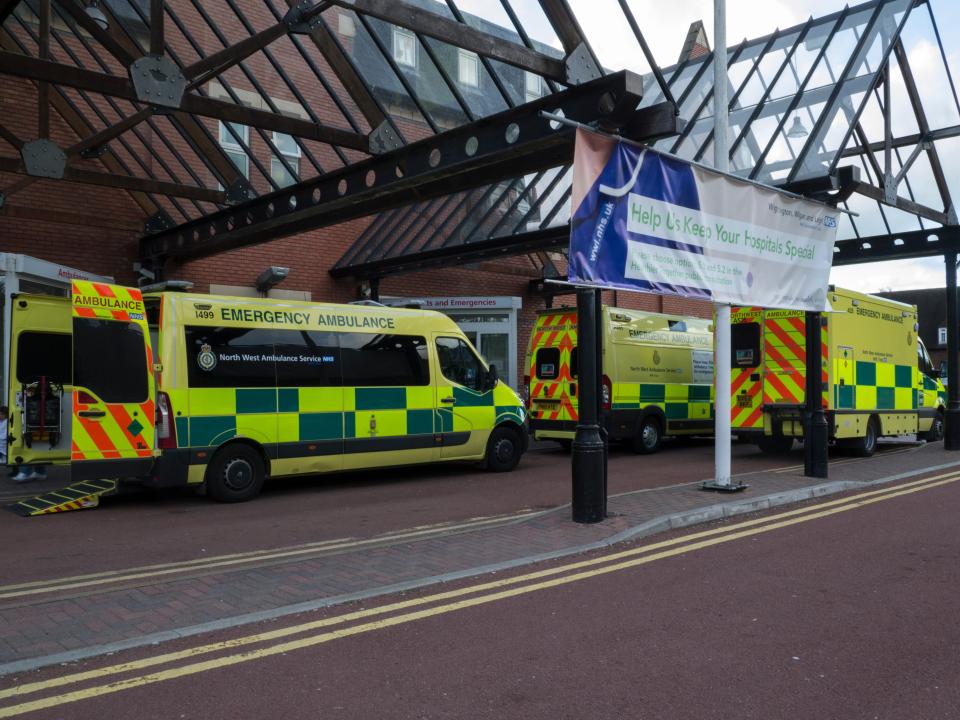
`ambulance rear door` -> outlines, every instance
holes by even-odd
[[[541,314],[537,319],[531,344],[531,409],[536,419],[573,423],[578,420],[578,360],[577,337],[577,315],[575,310],[564,310]]]
[[[73,374],[72,455],[74,480],[101,477],[141,476],[149,472],[152,464],[155,444],[155,389],[153,379],[153,360],[143,300],[140,290],[102,283],[74,280],[72,286]]]
[[[14,295],[11,302],[10,365],[7,392],[9,400],[8,443],[8,463],[13,464],[67,464],[70,459],[71,318],[69,300],[65,297]]]
[[[734,430],[762,430],[763,426],[763,388],[762,375],[763,353],[763,310],[756,307],[734,307],[731,313],[731,365],[731,424]]]

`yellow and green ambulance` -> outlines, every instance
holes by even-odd
[[[18,464],[71,463],[73,478],[126,477],[150,486],[202,486],[219,501],[243,501],[258,495],[265,478],[444,461],[482,461],[491,471],[513,470],[527,446],[526,417],[522,401],[479,356],[452,319],[436,312],[365,305],[339,305],[169,292],[147,293],[112,285],[74,281],[71,299],[21,295],[14,299],[11,388],[10,462]]]
[[[713,337],[709,320],[603,306],[600,332],[602,351],[601,421],[611,440],[628,442],[637,453],[655,453],[665,436],[712,434]],[[524,379],[524,391],[527,396],[531,431],[537,440],[555,440],[566,446],[573,440],[578,419],[578,379],[577,312],[574,307],[543,311],[538,315],[529,344],[525,363],[528,373]]]
[[[830,439],[865,456],[873,454],[880,436],[918,435],[930,441],[942,440],[945,403],[945,390],[918,334],[917,307],[832,286],[828,295],[832,311],[822,314],[822,345],[819,350],[823,387],[822,406],[826,409]],[[804,312],[754,307],[734,307],[731,312],[732,336],[731,416],[733,432],[743,438],[755,440],[764,452],[787,452],[803,434],[807,353]]]

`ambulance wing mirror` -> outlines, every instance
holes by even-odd
[[[483,391],[489,391],[496,387],[499,380],[498,370],[495,364],[491,364],[485,375],[483,387]]]

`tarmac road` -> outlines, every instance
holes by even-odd
[[[489,473],[470,465],[433,465],[269,482],[260,498],[246,504],[222,505],[188,491],[145,492],[131,497],[107,497],[97,509],[27,519],[0,511],[0,546],[8,549],[0,555],[0,577],[6,583],[66,576],[349,537],[363,537],[424,525],[559,506],[570,501],[570,458],[554,443],[539,443],[523,458],[518,469],[510,473]],[[619,448],[612,449],[609,464],[609,493],[702,480],[713,473],[713,440],[668,441],[660,453],[641,457]],[[747,472],[802,463],[800,450],[780,459],[764,456],[752,445],[734,445],[734,472]]]
[[[0,717],[75,718],[521,718],[884,718],[912,720],[957,717],[960,700],[956,606],[960,563],[960,472],[947,472],[932,480],[914,481],[649,540],[516,573],[489,575],[463,583],[303,616],[61,668],[53,668],[0,682]],[[225,639],[240,645],[196,646]]]

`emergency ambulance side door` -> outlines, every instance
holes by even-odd
[[[762,403],[763,399],[762,362],[762,314],[758,311],[746,309],[740,312],[734,311],[731,329],[731,362],[732,366],[731,379],[731,404],[732,426],[736,429],[749,429],[758,430],[763,428]]]
[[[434,344],[438,363],[435,383],[436,401],[436,414],[435,431],[441,445],[441,455],[442,459],[482,454],[486,439],[495,422],[495,410],[492,391],[482,391],[486,368],[471,346],[462,337],[434,335]]]
[[[69,302],[67,298],[38,298],[13,296],[11,314],[10,376],[8,380],[9,413],[7,458],[9,463],[67,463],[70,458],[70,426],[71,332]]]
[[[153,359],[142,296],[137,289],[85,281],[73,281],[72,295],[73,359],[73,395],[72,454],[74,479],[136,475],[148,472],[152,464],[155,439],[155,392],[152,369]]]

